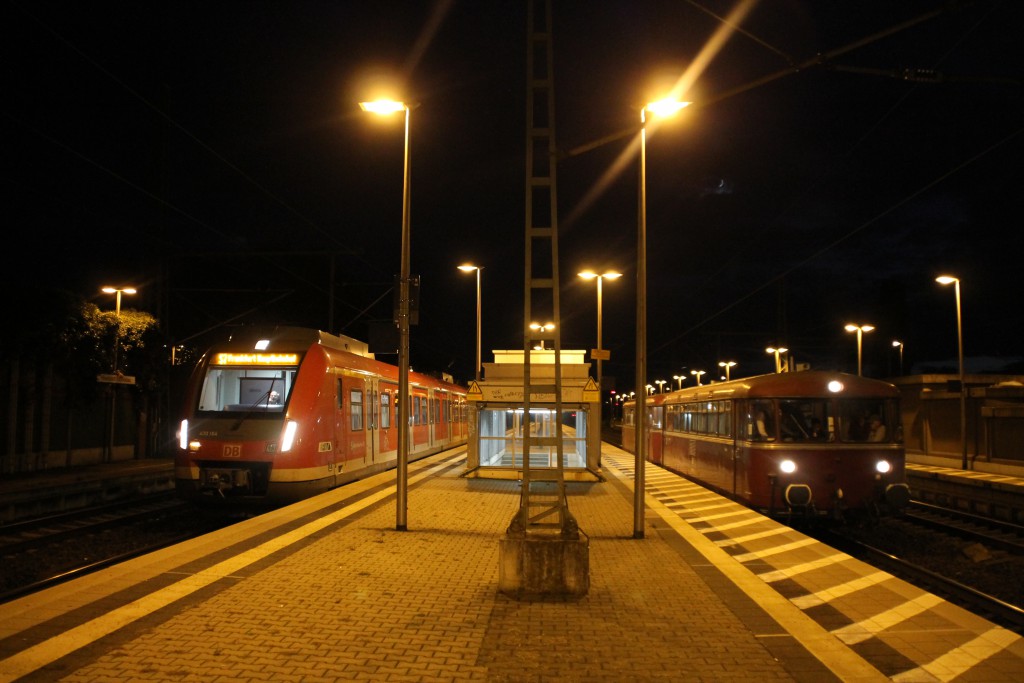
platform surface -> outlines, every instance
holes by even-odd
[[[643,538],[633,538],[632,456],[605,443],[601,455],[607,482],[568,484],[570,509],[589,541],[590,589],[576,600],[517,600],[498,592],[499,544],[519,504],[518,482],[464,478],[465,448],[410,464],[407,530],[396,532],[395,472],[384,473],[185,543],[0,606],[0,681],[445,681],[832,681],[1017,681],[1024,672],[1024,645],[1020,637],[840,554],[649,464]],[[839,599],[856,606],[857,614],[847,614]]]

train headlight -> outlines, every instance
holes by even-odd
[[[180,424],[180,430],[178,435],[179,439],[179,449],[186,450],[188,446],[188,419],[183,419]]]
[[[780,463],[779,467],[782,472],[787,474],[791,474],[796,471],[797,467],[795,462],[791,460],[785,460]]]
[[[892,468],[891,464],[886,460],[879,460],[875,466],[876,471],[881,474],[886,474],[890,472]]]
[[[297,429],[297,423],[293,420],[288,420],[286,423],[281,442],[281,451],[286,452],[290,451],[294,443],[295,436]]]

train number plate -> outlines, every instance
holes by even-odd
[[[242,444],[237,444],[228,443],[223,445],[222,450],[222,457],[229,458],[240,458],[242,454]]]

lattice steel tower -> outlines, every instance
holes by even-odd
[[[520,507],[509,527],[509,534],[558,531],[563,538],[579,538],[579,527],[567,508],[564,467],[559,290],[555,133],[551,24],[551,0],[528,0],[526,168],[524,332],[523,337],[524,362],[523,471]],[[557,456],[554,481],[534,481],[531,470],[531,451],[534,447],[543,448],[546,454],[555,447]],[[535,383],[531,369],[532,340],[554,343],[541,353],[554,353],[553,374]],[[534,435],[531,428],[540,428],[549,422],[531,412],[531,405],[542,396],[546,399],[554,395],[554,429],[545,435]],[[531,329],[531,323],[543,324],[554,322],[553,329]]]

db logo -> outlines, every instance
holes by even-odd
[[[222,456],[226,458],[240,458],[242,454],[242,448],[241,444],[223,444]]]

